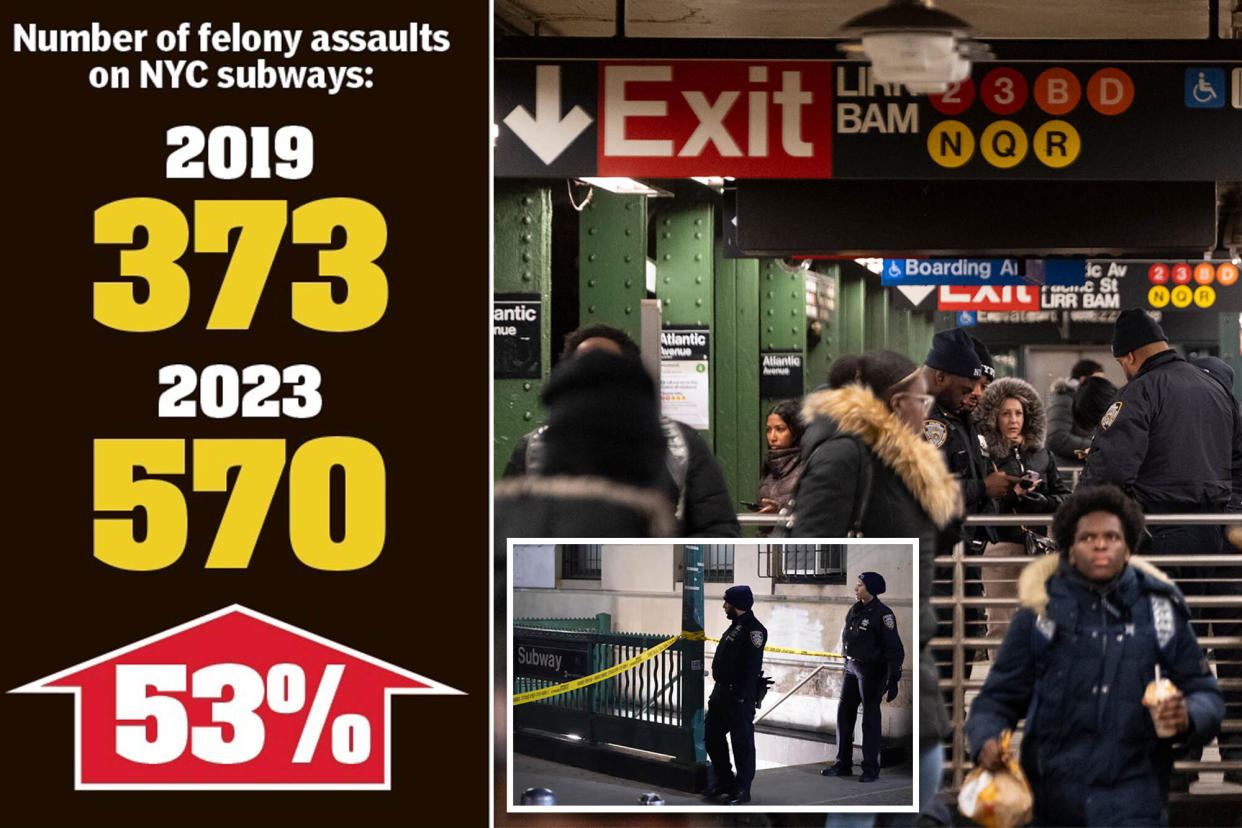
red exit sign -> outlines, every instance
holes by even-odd
[[[665,63],[601,62],[599,80],[598,175],[605,176],[651,177],[681,177],[725,174],[738,177],[792,178],[831,177],[832,66],[830,62],[673,61]]]

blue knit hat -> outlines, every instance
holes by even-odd
[[[861,573],[858,577],[863,583],[868,593],[874,596],[878,596],[886,591],[886,584],[883,576],[875,572],[868,571]]]
[[[731,605],[739,610],[748,611],[753,607],[754,599],[751,589],[748,585],[736,585],[727,589],[724,594],[724,600]]]
[[[934,334],[932,345],[925,362],[928,367],[958,376],[977,380],[982,374],[982,364],[977,354],[971,336],[962,329],[958,328]]]

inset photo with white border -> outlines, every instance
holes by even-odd
[[[497,726],[504,729],[508,811],[642,811],[654,805],[677,811],[773,811],[916,812],[917,793],[918,695],[917,540],[866,538],[777,543],[735,540],[514,539],[508,544],[507,625],[502,647],[508,698],[497,701]]]

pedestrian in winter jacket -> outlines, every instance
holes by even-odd
[[[667,417],[659,417],[666,446],[663,467],[655,486],[664,493],[676,517],[676,529],[671,533],[681,537],[739,537],[740,530],[733,503],[721,469],[708,444],[691,426]],[[595,350],[600,350],[638,360],[641,354],[638,345],[622,330],[604,325],[582,327],[568,334],[558,367]],[[545,474],[545,448],[548,426],[544,425],[517,440],[503,475],[505,479]]]
[[[867,537],[917,537],[919,544],[920,690],[918,704],[921,755],[934,763],[942,757],[940,741],[952,731],[937,684],[938,677],[927,645],[936,630],[936,618],[930,604],[934,558],[938,548],[951,549],[959,534],[953,520],[961,512],[960,487],[948,471],[938,449],[921,438],[924,417],[932,402],[922,373],[911,360],[890,351],[840,357],[831,369],[829,389],[813,392],[804,402],[803,419],[809,424],[801,442],[806,466],[795,495],[793,537],[843,537],[852,529]]]
[[[975,763],[992,772],[1001,769],[1000,733],[1026,718],[1020,761],[1032,788],[1037,825],[1130,826],[1168,824],[1167,791],[1172,760],[1187,745],[1201,745],[1214,737],[1225,712],[1221,694],[1200,650],[1181,591],[1158,569],[1130,555],[1142,536],[1144,521],[1139,507],[1114,486],[1081,488],[1058,508],[1052,530],[1062,553],[1039,558],[1025,568],[1020,579],[1020,605],[982,690],[972,705],[965,731]],[[1144,706],[1144,692],[1158,669],[1179,691],[1151,708]],[[1176,735],[1159,739],[1155,723]]]
[[[1077,451],[1085,451],[1090,447],[1092,436],[1091,429],[1084,429],[1075,422],[1074,411],[1075,393],[1084,379],[1091,376],[1103,376],[1103,366],[1094,360],[1083,359],[1075,363],[1068,378],[1055,380],[1050,390],[1048,408],[1048,427],[1047,444],[1061,465],[1077,465],[1083,461],[1076,455]]]
[[[762,477],[759,485],[760,513],[778,513],[789,505],[803,469],[800,444],[804,428],[801,421],[799,401],[787,400],[776,404],[766,419],[765,426],[768,449],[762,468]]]
[[[984,441],[990,471],[1000,471],[1017,480],[996,500],[997,512],[1024,514],[1052,513],[1070,491],[1060,477],[1055,460],[1044,444],[1045,422],[1043,405],[1035,388],[1020,378],[1006,377],[996,381],[988,387],[973,415],[980,435]],[[988,598],[1011,598],[1017,596],[1018,565],[1009,564],[980,567],[985,593]],[[988,543],[984,551],[984,557],[1011,557],[1025,554],[1024,531],[1021,527],[999,527],[996,531],[996,541]],[[1012,608],[990,607],[988,611],[988,637],[1000,639],[1013,612]]]

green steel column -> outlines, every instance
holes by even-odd
[[[825,272],[809,272],[807,278],[815,283],[817,319],[820,325],[820,337],[818,342],[808,348],[804,378],[804,394],[825,383],[829,367],[839,354],[840,336],[837,308],[837,299],[839,295],[840,267],[836,264],[823,265]]]
[[[780,261],[775,259],[763,259],[760,263],[761,350],[801,350],[805,353],[806,271],[798,268],[791,272],[782,266]]]
[[[860,354],[866,350],[865,283],[861,276],[852,273],[842,275],[840,282],[840,291],[838,295],[838,320],[840,328],[838,339],[841,343],[841,353]]]
[[[922,364],[931,348],[932,339],[935,333],[933,323],[927,314],[921,313],[911,313],[910,340],[910,356],[917,364]]]
[[[532,293],[541,295],[541,362],[543,375],[542,379],[494,379],[494,449],[495,477],[499,479],[510,456],[515,442],[538,423],[541,417],[539,395],[550,368],[551,227],[552,217],[550,189],[527,181],[497,179],[495,183],[494,208],[494,289],[496,293]]]
[[[1234,371],[1234,383],[1233,390],[1235,397],[1242,397],[1242,342],[1240,342],[1240,328],[1242,328],[1242,314],[1231,312],[1219,312],[1220,348],[1220,358],[1232,367]]]
[[[683,576],[682,631],[686,633],[699,633],[700,637],[682,642],[684,664],[682,684],[683,711],[686,718],[686,724],[692,729],[695,761],[706,761],[704,738],[704,642],[702,638],[704,611],[703,578],[703,546],[696,544],[685,544],[683,554],[684,572]]]
[[[647,198],[641,195],[619,195],[597,188],[590,202],[579,215],[579,326],[605,324],[623,330],[637,342],[641,337],[640,303],[645,296],[647,234]]]
[[[714,395],[715,352],[718,345],[714,331],[713,268],[714,227],[713,207],[704,189],[704,195],[691,194],[679,195],[675,200],[662,204],[656,230],[657,276],[657,295],[663,304],[663,325],[703,325],[713,329],[710,339],[709,382],[710,393]],[[714,427],[701,432],[708,444],[714,447]]]
[[[911,319],[911,312],[907,309],[897,309],[890,306],[888,324],[888,343],[885,347],[889,350],[911,357],[917,362],[921,362],[924,355],[915,358],[912,354],[910,333]],[[886,290],[886,301],[891,302],[891,296],[888,296]]]
[[[758,259],[724,259],[722,244],[715,247],[715,300],[716,366],[714,377],[716,384],[714,412],[717,456],[729,490],[734,495],[734,508],[741,511],[740,499],[753,500],[758,487],[761,441],[755,434],[760,418],[758,379],[759,359]]]
[[[806,368],[806,270],[799,268],[788,269],[779,259],[762,259],[759,265],[760,352],[777,350],[784,351],[797,351],[802,354],[804,373]],[[744,438],[760,447],[764,458],[767,452],[764,425],[767,413],[776,399],[765,398],[760,401],[759,415],[750,427],[742,431]]]
[[[865,334],[866,350],[891,349],[889,341],[889,301],[887,292],[882,285],[866,281],[864,285],[865,319]]]

